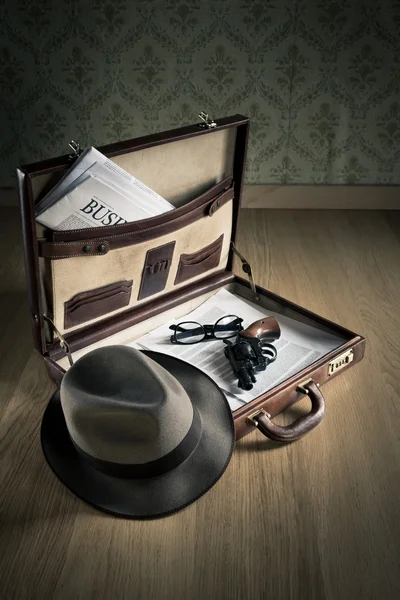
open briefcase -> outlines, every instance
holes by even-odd
[[[64,231],[52,231],[35,222],[34,206],[60,179],[72,163],[73,157],[67,155],[18,168],[19,191],[23,230],[25,260],[34,344],[36,349],[43,357],[50,377],[58,386],[69,365],[65,351],[76,357],[101,345],[129,343],[172,318],[178,319],[224,287],[240,297],[259,303],[265,312],[272,311],[339,337],[341,341],[336,348],[245,405],[233,411],[237,440],[257,428],[267,436],[278,441],[294,441],[315,427],[324,415],[325,403],[319,387],[363,358],[365,339],[254,284],[250,266],[234,245],[242,191],[249,125],[247,117],[236,115],[213,122],[207,117],[199,124],[101,147],[100,151],[174,205],[175,209],[155,217],[130,223]],[[277,426],[271,419],[302,398],[303,394],[308,394],[312,404],[311,412],[286,427]],[[240,278],[232,273],[232,268],[235,251],[248,277]]]

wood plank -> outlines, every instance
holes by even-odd
[[[256,432],[238,442],[231,462],[221,481],[197,503],[166,519],[144,522],[117,519],[96,511],[76,498],[58,482],[42,458],[39,436],[41,416],[54,387],[47,379],[40,358],[32,351],[19,234],[19,217],[15,209],[0,210],[0,330],[0,586],[2,599],[117,599],[168,600],[172,598],[196,600],[289,599],[346,600],[350,598],[395,600],[400,596],[399,560],[400,520],[399,436],[400,350],[400,214],[363,211],[291,211],[241,210],[237,247],[252,263],[256,281],[273,291],[367,337],[367,354],[360,364],[326,386],[327,415],[319,427],[303,439],[286,447],[269,441]],[[306,399],[276,419],[285,424],[308,409]]]

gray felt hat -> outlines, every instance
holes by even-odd
[[[108,346],[90,352],[78,360],[64,376],[60,389],[51,399],[43,417],[41,432],[42,448],[47,461],[56,475],[73,493],[98,509],[128,518],[153,518],[165,516],[183,508],[200,497],[216,483],[228,465],[234,447],[234,425],[231,411],[225,396],[216,384],[200,370],[180,360],[160,353],[138,350],[125,346]]]

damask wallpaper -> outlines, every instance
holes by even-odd
[[[62,0],[0,0],[1,19],[0,32],[0,185],[11,185],[16,165],[64,153],[71,138],[83,145],[98,145],[196,122],[200,109],[216,118],[240,112],[251,117],[251,133],[247,165],[247,183],[400,183],[400,0]]]

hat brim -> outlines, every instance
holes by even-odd
[[[41,442],[44,455],[50,467],[63,484],[81,499],[100,510],[125,518],[144,519],[163,517],[182,509],[195,501],[208,491],[221,477],[228,465],[233,451],[235,437],[233,416],[228,403],[222,391],[206,374],[188,363],[167,355],[150,351],[141,351],[170,372],[183,386],[200,415],[202,423],[202,431],[200,441],[191,455],[175,469],[160,476],[147,479],[126,479],[109,476],[95,469],[75,449],[68,432],[61,405],[59,391],[53,395],[44,413],[41,429]]]

